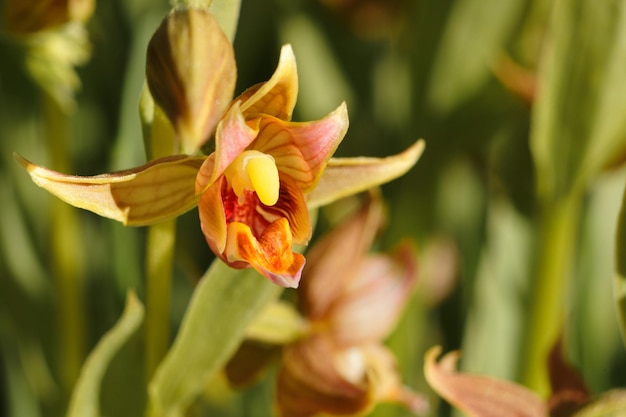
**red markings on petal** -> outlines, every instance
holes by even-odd
[[[249,226],[239,222],[233,222],[228,225],[228,234],[226,248],[224,254],[227,262],[234,263],[243,261],[248,263],[268,279],[280,286],[296,288],[299,283],[301,272],[305,262],[304,257],[300,254],[292,252],[292,237],[288,222],[284,217],[268,225],[258,239],[254,237]]]

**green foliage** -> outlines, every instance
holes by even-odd
[[[199,395],[214,373],[220,369],[234,352],[243,338],[247,326],[258,313],[274,298],[278,296],[280,288],[263,279],[253,270],[239,271],[230,268],[220,261],[216,261],[198,284],[191,299],[174,344],[157,370],[149,385],[150,416],[182,416],[195,398]]]
[[[126,306],[123,314],[116,325],[102,337],[98,344],[90,354],[84,364],[79,378],[76,383],[68,409],[68,417],[95,417],[103,415],[100,404],[100,398],[103,381],[115,356],[121,351],[123,347],[141,327],[144,316],[143,306],[133,293],[130,293],[127,298]],[[126,404],[125,410],[137,410],[137,406],[132,408],[131,404],[141,400],[142,396],[140,392],[134,392],[134,396],[118,396],[117,400]],[[126,374],[127,378],[131,374],[133,369],[129,367]],[[124,394],[120,390],[119,394]]]
[[[252,270],[234,270],[215,260],[202,234],[196,210],[149,230],[128,227],[64,205],[33,185],[12,157],[14,151],[34,162],[68,174],[94,175],[137,166],[171,149],[171,132],[156,126],[166,120],[144,101],[138,106],[145,84],[145,56],[149,38],[172,6],[209,5],[234,46],[237,65],[237,94],[272,75],[282,43],[291,43],[298,63],[299,95],[293,120],[315,120],[346,100],[351,126],[336,155],[385,157],[399,152],[424,137],[426,145],[421,161],[404,177],[382,188],[389,219],[374,249],[390,249],[406,236],[416,241],[420,257],[418,286],[401,322],[388,341],[405,384],[432,397],[433,417],[452,414],[424,380],[423,354],[434,345],[463,351],[459,370],[519,382],[545,396],[549,391],[546,355],[559,336],[563,340],[565,359],[579,371],[596,399],[579,416],[620,415],[626,407],[620,387],[626,384],[626,170],[626,3],[622,0],[555,0],[353,1],[347,9],[332,1],[140,1],[100,1],[86,28],[92,47],[80,46],[62,62],[63,73],[72,75],[59,86],[65,106],[60,108],[49,95],[59,69],[49,68],[2,26],[0,46],[0,322],[0,416],[173,416],[262,417],[274,415],[275,373],[272,369],[256,383],[237,392],[224,385],[221,370],[247,335],[278,341],[286,335],[268,325],[276,317],[262,315],[271,301],[293,304],[298,291],[282,291]],[[322,207],[311,243],[335,224],[345,206]],[[383,404],[372,411],[375,417],[397,417],[411,415],[396,405]],[[300,331],[298,317],[277,315],[289,321],[293,335]],[[80,60],[70,58],[91,51],[91,59],[75,69]],[[378,14],[368,15],[366,5],[376,3]],[[148,157],[143,153],[142,125],[146,134]]]
[[[626,70],[626,59],[623,54],[626,43],[626,11],[622,1],[610,1],[600,7],[589,1],[555,1],[550,28],[550,43],[545,46],[544,61],[539,71],[538,83],[541,87],[533,115],[533,131],[531,137],[531,144],[537,167],[539,191],[543,198],[566,198],[570,195],[583,193],[591,180],[625,150],[624,140],[626,125],[621,116],[626,110],[626,99],[623,93],[623,75]]]

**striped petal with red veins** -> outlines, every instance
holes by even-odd
[[[289,288],[297,288],[305,261],[304,257],[300,254],[292,252],[292,239],[288,221],[284,218],[280,218],[269,225],[257,239],[252,233],[248,225],[238,222],[229,223],[227,227],[228,232],[226,249],[224,253],[227,263],[236,265],[240,262],[246,262],[264,276],[277,285]]]
[[[411,146],[401,153],[384,158],[362,157],[340,158],[330,158],[324,172],[316,186],[307,196],[307,205],[311,208],[316,208],[328,204],[341,198],[361,192],[388,182],[403,175],[415,165],[424,150],[425,144],[424,140],[418,140]]]
[[[273,206],[267,206],[260,203],[256,212],[270,221],[283,217],[287,220],[293,237],[294,244],[306,245],[311,237],[312,231],[308,209],[306,205],[305,198],[297,183],[285,175],[280,175],[280,192],[278,202]]]
[[[197,197],[194,191],[194,182],[198,170],[205,157],[170,156],[158,159],[139,167],[123,171],[87,177],[63,174],[34,164],[15,153],[15,158],[28,172],[35,183],[69,204],[121,222],[126,225],[138,226],[149,225],[178,216],[196,206]]]
[[[258,136],[250,148],[272,155],[279,170],[296,180],[304,193],[311,191],[315,186],[326,165],[345,135],[349,124],[346,104],[342,103],[337,109],[322,119],[312,122],[295,123],[285,122],[275,118],[265,117],[261,119]]]
[[[241,108],[247,120],[262,115],[266,115],[273,116],[281,120],[287,121],[291,119],[292,113],[296,102],[298,90],[298,81],[295,57],[292,49],[290,45],[284,45],[281,50],[278,66],[273,75],[267,82],[251,87],[236,99],[242,101]]]

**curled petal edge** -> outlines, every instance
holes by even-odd
[[[298,80],[296,62],[294,53],[290,44],[285,44],[281,50],[278,65],[272,77],[249,96],[245,93],[241,96],[245,99],[241,106],[242,111],[246,114],[246,117],[258,114],[264,114],[274,116],[282,120],[290,120],[296,102],[298,91]]]

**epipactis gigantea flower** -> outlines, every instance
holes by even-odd
[[[407,241],[390,254],[367,252],[381,224],[383,215],[380,201],[373,201],[317,242],[307,254],[308,261],[299,290],[299,312],[306,325],[298,325],[297,321],[289,320],[285,328],[291,323],[297,326],[292,339],[283,344],[281,365],[278,374],[276,388],[277,409],[282,417],[306,417],[318,415],[359,415],[368,411],[378,402],[399,402],[420,415],[427,410],[427,400],[402,385],[392,353],[383,345],[382,340],[391,332],[410,294],[417,277],[415,250]],[[258,368],[273,351],[276,339],[272,333],[273,340],[264,337],[264,331],[255,331],[254,324],[249,335],[256,340],[249,340],[227,366],[227,376],[236,385],[243,385],[258,373]],[[269,322],[286,324],[285,314],[273,316]]]
[[[249,88],[223,109],[221,97],[229,91],[231,82],[222,88],[222,75],[236,69],[229,63],[233,46],[224,47],[225,37],[217,24],[209,24],[214,18],[207,12],[192,9],[173,12],[167,19],[176,19],[177,30],[173,32],[171,22],[166,20],[153,39],[166,39],[169,52],[163,55],[154,52],[148,55],[148,80],[151,90],[173,88],[174,92],[152,92],[156,103],[163,108],[188,152],[199,150],[214,129],[215,151],[208,156],[182,155],[166,157],[127,171],[88,177],[65,175],[33,164],[19,156],[15,157],[29,172],[34,182],[70,204],[131,225],[148,225],[179,215],[198,205],[202,230],[210,247],[219,258],[235,268],[253,267],[277,285],[297,288],[305,258],[292,250],[292,244],[306,244],[312,234],[308,210],[347,195],[362,191],[400,176],[413,166],[421,154],[424,144],[419,141],[402,153],[388,158],[330,158],[349,128],[345,103],[320,120],[309,122],[291,122],[298,89],[295,57],[289,44],[282,48],[278,66],[270,80]],[[176,61],[184,58],[187,62],[197,57],[202,63],[184,65]],[[200,40],[211,35],[208,53]],[[173,47],[188,50],[189,54],[171,52]],[[188,26],[186,36],[175,35]],[[156,62],[160,70],[150,69],[151,62]],[[209,51],[216,51],[220,56],[213,57]],[[196,70],[210,79],[202,79]]]

